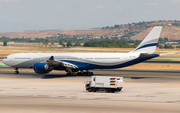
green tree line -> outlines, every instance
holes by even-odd
[[[137,43],[133,44],[135,45],[130,45],[120,40],[115,40],[104,39],[100,40],[90,40],[84,43],[84,47],[100,47],[115,48],[135,48],[137,45]]]

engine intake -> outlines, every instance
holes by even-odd
[[[52,71],[53,68],[48,65],[49,64],[43,63],[35,63],[33,66],[34,71],[39,74],[43,74],[48,73],[51,71]]]

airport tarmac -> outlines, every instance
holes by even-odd
[[[13,112],[24,113],[24,112],[29,113],[59,113],[63,112],[74,113],[92,113],[90,112],[99,113],[110,113],[108,112],[115,113],[123,112],[134,113],[153,113],[157,113],[161,112],[166,113],[180,113],[180,77],[165,76],[146,76],[146,74],[136,75],[113,75],[116,76],[124,76],[124,87],[122,91],[117,93],[93,92],[88,92],[85,90],[84,83],[85,81],[90,80],[90,76],[67,76],[63,74],[53,73],[48,74],[44,75],[38,75],[32,72],[22,72],[17,75],[10,72],[0,71],[0,112],[5,113],[9,113]],[[108,76],[113,76],[112,74]]]
[[[171,76],[179,76],[180,78],[180,71],[176,70],[146,70],[142,69],[144,70],[140,69],[124,69],[118,68],[120,69],[106,69],[100,70],[102,69],[90,70],[95,73],[106,74],[106,73],[123,74],[129,75],[130,74],[142,75],[144,74],[149,75],[153,75],[158,76],[156,75]],[[6,70],[10,72],[7,72],[4,74],[8,73],[12,73],[14,72],[14,68],[5,66],[0,66],[0,72],[1,70],[3,74],[4,69],[6,72]],[[29,69],[25,68],[26,69],[21,68],[19,69],[20,73],[23,72],[34,72],[33,69]],[[58,71],[61,73],[65,73],[65,71]],[[27,75],[29,75],[28,73]]]

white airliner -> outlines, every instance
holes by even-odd
[[[33,68],[35,72],[39,74],[43,74],[48,73],[53,70],[65,70],[69,75],[73,75],[77,74],[76,72],[89,75],[93,75],[93,72],[89,72],[89,70],[98,69],[108,69],[119,68],[128,66],[136,64],[158,56],[160,55],[153,52],[155,51],[162,28],[162,26],[155,26],[139,45],[137,48],[132,51],[128,53],[19,53],[10,55],[3,59],[3,63],[16,69],[14,73],[17,74],[19,73],[18,68]],[[82,71],[86,69],[86,72]]]

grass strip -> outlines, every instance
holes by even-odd
[[[153,59],[149,59],[152,61],[180,61],[180,58],[155,58]]]
[[[0,62],[0,66],[5,66],[5,64],[1,63]]]

